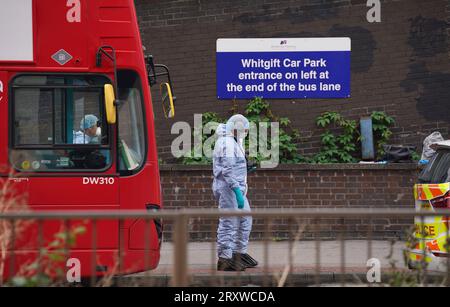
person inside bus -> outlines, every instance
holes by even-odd
[[[108,150],[79,149],[71,152],[71,160],[73,160],[77,168],[97,169],[101,169],[107,166],[110,162],[110,156]],[[101,144],[102,136],[102,132],[100,127],[98,118],[92,114],[88,114],[83,117],[80,122],[80,130],[73,133],[73,144]]]
[[[222,124],[215,130],[218,136],[213,153],[213,173],[214,177],[212,189],[220,209],[238,209],[250,211],[250,206],[246,196],[247,192],[247,163],[243,146],[243,141],[249,129],[249,121],[242,115],[238,114],[233,116],[227,121],[226,125]],[[217,236],[218,261],[217,266],[217,270],[224,271],[242,271],[249,267],[253,267],[257,265],[257,261],[247,254],[247,248],[252,225],[252,216],[246,216],[244,217],[220,217]]]
[[[98,119],[94,114],[89,114],[84,116],[81,120],[80,125],[80,131],[74,132],[73,139],[73,144],[100,144],[102,135],[101,129],[98,125]]]

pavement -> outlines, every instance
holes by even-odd
[[[250,243],[248,252],[259,262],[258,268],[250,269],[253,271],[264,270],[264,266],[271,272],[275,272],[286,267],[289,263],[289,251],[291,250],[293,270],[301,270],[315,268],[317,256],[315,241],[302,241],[295,244],[284,241],[267,243],[267,254],[265,258],[264,252],[265,244],[259,241]],[[217,260],[216,255],[215,242],[211,243],[205,243],[193,242],[188,244],[188,269],[191,273],[208,272],[216,265]],[[368,241],[360,240],[344,241],[345,267],[349,271],[362,270],[367,273],[366,267],[368,259]],[[402,251],[405,247],[405,242],[396,242],[392,247],[392,253],[391,257],[391,242],[387,241],[372,241],[372,253],[371,258],[376,258],[380,260],[382,269],[386,269],[391,268],[390,260],[395,260],[399,268],[404,268]],[[320,241],[319,250],[320,257],[319,262],[322,270],[337,272],[341,270],[341,241]],[[165,242],[162,247],[160,264],[154,273],[170,273],[173,268],[173,263],[174,247],[172,243]]]
[[[369,241],[361,240],[344,241],[344,258],[341,257],[342,246],[340,241],[321,241],[319,245],[314,241],[302,241],[294,243],[285,241],[277,242],[251,242],[249,246],[249,254],[259,261],[258,267],[241,272],[217,272],[215,268],[217,260],[216,255],[215,242],[192,242],[188,244],[188,257],[187,262],[190,285],[201,286],[233,285],[237,286],[254,285],[283,285],[300,286],[311,285],[315,283],[336,284],[344,281],[359,284],[366,282],[367,266],[369,246]],[[408,271],[403,260],[404,242],[371,241],[371,258],[376,258],[380,261],[382,273],[403,272]],[[133,279],[147,280],[151,285],[162,286],[169,286],[173,275],[174,263],[174,247],[172,243],[164,242],[162,247],[160,264],[156,270],[132,275]],[[395,262],[395,269],[391,266]],[[341,265],[344,260],[345,266]],[[291,253],[291,262],[289,259]]]

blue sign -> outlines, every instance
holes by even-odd
[[[349,38],[299,38],[295,39],[218,39],[217,44],[217,99],[251,99],[257,96],[270,99],[323,98],[350,98],[350,62],[351,44]]]

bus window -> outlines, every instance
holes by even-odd
[[[10,161],[15,168],[21,171],[39,171],[92,170],[106,169],[111,164],[108,128],[104,119],[103,92],[103,85],[110,82],[106,77],[88,76],[84,77],[58,76],[37,76],[20,76],[13,81],[13,118],[12,139]]]
[[[15,144],[20,145],[53,144],[53,127],[51,110],[54,99],[54,91],[45,89],[36,89],[20,88],[15,91],[14,96],[17,102],[14,109],[15,117],[15,129],[14,133],[15,137]]]
[[[118,71],[119,98],[121,102],[118,107],[119,133],[119,168],[122,174],[139,169],[145,161],[146,148],[145,137],[145,126],[143,112],[141,80],[137,74],[133,71],[128,70]]]
[[[102,134],[102,130],[100,116],[100,106],[99,104],[102,100],[101,92],[97,91],[73,90],[73,96],[72,125],[73,135],[72,139],[68,138],[65,141],[69,143],[80,144],[107,144],[107,134]]]

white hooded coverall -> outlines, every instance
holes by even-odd
[[[233,188],[239,188],[244,196],[244,206],[243,210],[250,211],[250,206],[246,196],[247,192],[247,163],[244,151],[241,145],[234,139],[233,134],[227,131],[226,125],[222,124],[215,130],[218,137],[215,145],[213,157],[213,171],[214,175],[213,188],[214,195],[219,204],[219,209],[229,210],[239,208]],[[244,217],[224,217],[220,218],[218,227],[217,240],[218,257],[222,258],[231,259],[233,252],[247,254],[247,248],[252,225],[252,216]]]

